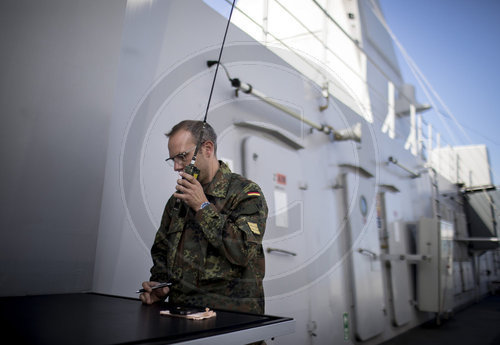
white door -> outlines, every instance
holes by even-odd
[[[344,199],[350,231],[350,244],[352,251],[350,269],[351,273],[352,295],[354,308],[353,313],[354,328],[357,338],[362,341],[369,339],[381,333],[383,329],[385,320],[384,311],[385,307],[380,255],[380,248],[376,217],[376,197],[373,179],[363,177],[354,173],[347,173],[343,175]]]

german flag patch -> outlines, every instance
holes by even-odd
[[[250,196],[261,196],[261,193],[257,192],[248,192],[247,195]]]

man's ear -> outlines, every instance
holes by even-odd
[[[212,157],[214,154],[214,145],[212,141],[208,140],[203,145],[206,156],[208,158]]]

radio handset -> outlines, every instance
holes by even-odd
[[[198,178],[200,171],[193,163],[190,163],[189,165],[184,168],[184,172],[190,175],[195,177],[195,179],[199,179]]]
[[[188,209],[187,205],[179,199],[176,199],[176,201],[174,205],[174,212],[178,212],[178,216],[181,218],[185,217]],[[193,159],[189,165],[188,165],[184,168],[184,172],[191,175],[196,179],[198,179],[200,172],[200,170],[194,165],[195,159]],[[178,195],[183,193],[181,191],[177,191]]]

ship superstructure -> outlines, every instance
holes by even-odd
[[[402,78],[396,48],[400,48],[386,24],[377,0],[240,0],[236,3],[207,119],[219,135],[217,156],[233,170],[259,183],[270,208],[263,245],[266,255],[265,293],[267,314],[294,317],[295,333],[266,340],[268,344],[379,344],[431,319],[439,323],[449,315],[497,290],[500,277],[500,254],[498,250],[499,196],[490,173],[487,148],[481,145],[462,147],[444,145],[446,141],[423,116],[436,110],[435,101],[419,101],[418,88]],[[164,162],[168,153],[165,132],[182,119],[203,119],[230,4],[224,0],[141,0],[89,2],[84,0],[32,2],[26,12],[21,1],[1,3],[7,59],[2,70],[7,92],[1,95],[6,116],[2,118],[3,139],[12,144],[5,152],[3,238],[2,295],[7,296],[89,291],[132,298],[141,282],[149,279],[150,251],[166,202],[175,188],[178,175]],[[22,30],[12,18],[23,18]]]

